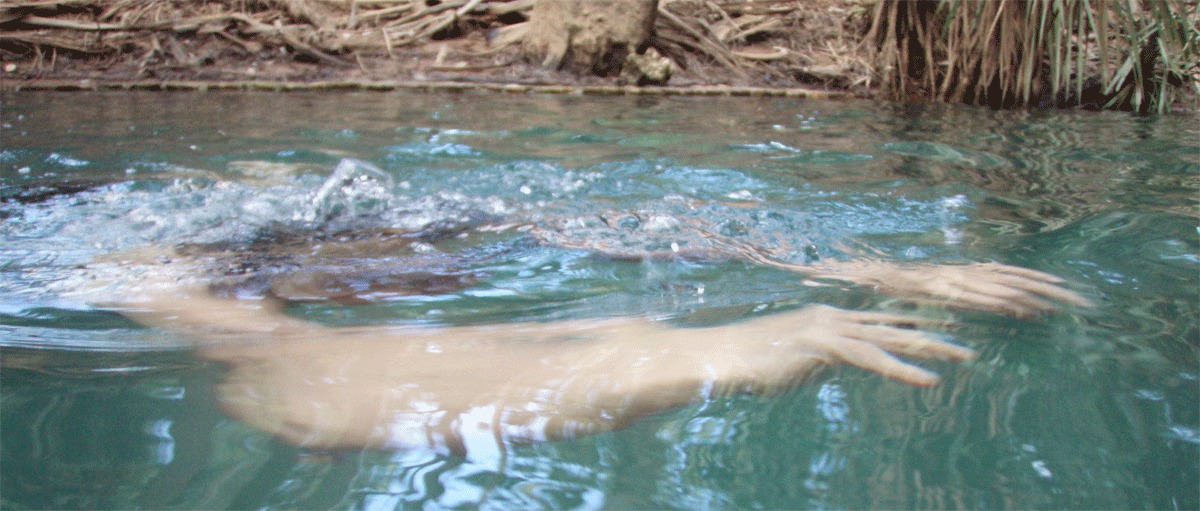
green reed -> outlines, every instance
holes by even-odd
[[[1183,0],[955,0],[925,1],[881,0],[875,5],[867,44],[877,44],[881,78],[892,95],[901,98],[925,97],[938,100],[1008,107],[1037,103],[1048,96],[1056,102],[1081,103],[1086,91],[1101,107],[1163,112],[1173,104],[1185,88],[1200,94],[1200,22],[1196,2]]]

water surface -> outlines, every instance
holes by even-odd
[[[570,508],[1135,508],[1200,508],[1200,357],[1199,147],[1195,118],[1064,112],[996,112],[966,108],[747,98],[617,98],[369,93],[22,93],[5,93],[0,124],[0,335],[3,365],[0,405],[0,501],[5,508],[553,509]],[[269,232],[328,232],[363,227],[411,228],[483,215],[562,227],[567,244],[596,238],[595,219],[615,211],[635,212],[631,232],[647,231],[649,222],[694,222],[763,247],[789,262],[860,257],[919,262],[996,261],[1053,273],[1098,305],[1025,319],[912,305],[850,286],[813,286],[799,275],[732,261],[659,260],[640,262],[531,242],[520,232],[474,233],[434,249],[463,255],[482,280],[467,288],[434,295],[391,296],[368,305],[297,304],[288,313],[332,325],[389,324],[445,325],[645,315],[689,325],[733,321],[781,304],[822,303],[851,309],[892,310],[957,320],[952,339],[982,353],[973,364],[925,363],[945,377],[941,386],[920,390],[853,368],[836,368],[804,387],[774,396],[734,396],[663,412],[616,433],[518,448],[499,459],[474,459],[421,451],[314,452],[298,449],[224,416],[212,401],[222,367],[193,356],[187,335],[145,329],[89,303],[75,291],[93,277],[79,267],[100,256],[144,246],[241,242]],[[667,250],[706,242],[669,229],[658,234],[605,239],[621,251]],[[333,194],[321,194],[329,175],[343,158],[355,158],[383,169]]]

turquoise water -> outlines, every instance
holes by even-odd
[[[7,508],[295,509],[828,508],[1194,509],[1200,506],[1200,257],[1200,135],[1195,117],[1134,117],[1109,113],[999,112],[966,108],[747,98],[613,98],[482,95],[6,92],[0,122],[0,346],[0,506]],[[288,313],[332,325],[391,324],[445,325],[643,315],[689,324],[731,321],[777,304],[822,303],[850,309],[900,311],[955,320],[952,339],[981,352],[974,363],[924,362],[945,379],[938,387],[920,389],[844,366],[782,395],[720,397],[653,415],[615,433],[516,448],[500,459],[478,459],[420,451],[314,452],[294,447],[223,415],[213,401],[223,367],[195,356],[185,334],[144,329],[79,297],[91,276],[81,266],[107,254],[146,246],[246,242],[269,232],[333,232],[355,228],[417,228],[435,222],[468,222],[477,216],[559,227],[565,247],[534,243],[521,231],[475,232],[437,247],[478,276],[471,286],[443,293],[390,296],[370,304],[294,304]],[[640,223],[675,221],[746,240],[790,262],[861,257],[918,262],[996,261],[1053,273],[1097,305],[1025,318],[912,305],[853,286],[814,286],[796,274],[734,261],[595,257],[570,245],[596,239],[595,218],[632,210]],[[685,233],[669,239],[644,235],[602,239],[612,253],[637,253],[706,243]],[[346,157],[379,167],[332,194],[321,194],[331,172]]]

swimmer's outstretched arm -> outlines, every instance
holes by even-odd
[[[1084,307],[1092,306],[1091,301],[1061,286],[1066,280],[1048,273],[999,263],[977,263],[940,265],[917,263],[908,264],[878,261],[858,260],[844,262],[828,261],[812,265],[796,265],[766,260],[764,264],[805,274],[811,278],[841,280],[870,287],[881,293],[917,302],[931,303],[957,308],[999,312],[1021,317],[1059,310],[1062,304]]]
[[[905,263],[864,259],[845,261],[826,259],[810,264],[795,264],[782,262],[760,247],[712,233],[709,229],[697,227],[696,231],[712,243],[707,248],[675,251],[622,253],[603,243],[569,238],[551,229],[532,229],[534,236],[547,244],[579,249],[622,259],[670,260],[678,257],[709,260],[734,259],[777,268],[805,275],[813,279],[837,280],[869,287],[881,293],[912,301],[931,303],[954,308],[980,310],[1023,316],[1058,310],[1061,305],[1090,306],[1091,302],[1078,294],[1063,287],[1065,280],[1048,273],[993,262],[956,264]]]
[[[190,330],[204,340],[201,356],[230,364],[230,372],[218,392],[222,406],[235,417],[296,444],[316,449],[429,447],[458,453],[502,450],[514,444],[565,439],[617,429],[642,416],[725,393],[774,391],[799,384],[829,366],[847,363],[916,385],[935,385],[938,376],[892,356],[962,360],[973,358],[974,352],[904,327],[921,326],[927,320],[885,313],[848,311],[819,306],[708,328],[678,328],[639,318],[432,328],[372,327],[331,328],[283,315],[271,302],[224,299],[180,290],[124,309],[126,315],[147,326]]]

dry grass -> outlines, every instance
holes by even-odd
[[[689,54],[698,52],[741,75],[752,74],[783,82],[794,81],[833,85],[844,89],[869,84],[872,67],[865,54],[860,51],[860,34],[865,31],[869,1],[795,0],[743,0],[739,1],[665,0],[660,3],[660,15],[656,31],[660,46],[681,61]]]

